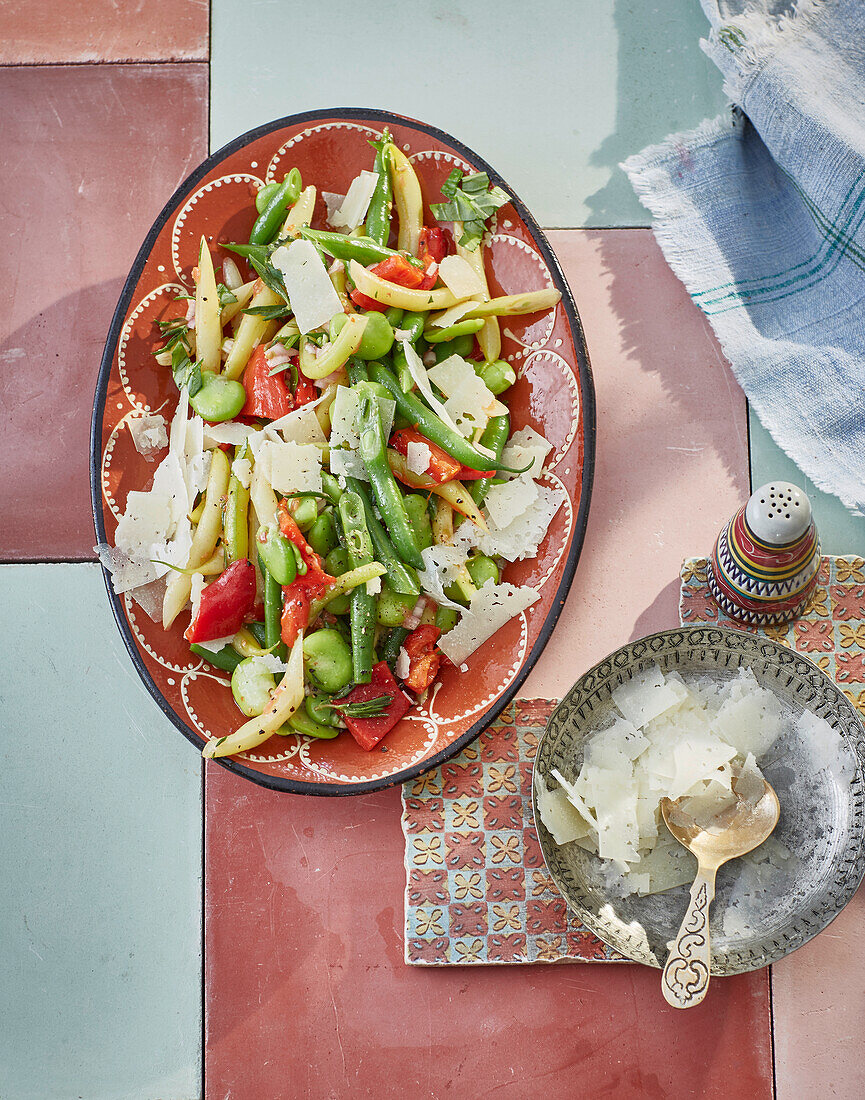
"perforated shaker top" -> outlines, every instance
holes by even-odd
[[[774,481],[763,486],[753,493],[746,506],[745,519],[753,534],[762,541],[773,545],[782,546],[795,541],[806,532],[811,522],[812,512],[809,499],[803,491],[792,483],[781,481]]]

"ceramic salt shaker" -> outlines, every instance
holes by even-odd
[[[748,624],[774,624],[789,621],[802,613],[817,582],[820,563],[820,546],[809,499],[801,489],[789,482],[773,481],[759,488],[721,531],[716,541],[707,572],[710,590],[718,606],[729,616]]]

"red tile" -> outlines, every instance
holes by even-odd
[[[207,66],[198,64],[177,65],[96,66],[0,69],[0,101],[3,105],[4,202],[0,206],[0,281],[7,290],[0,326],[0,460],[12,476],[2,478],[0,558],[91,558],[94,541],[88,483],[89,426],[96,377],[110,319],[125,277],[148,228],[177,185],[207,153]]]
[[[491,1094],[509,1100],[542,1094],[550,1100],[587,1096],[629,1100],[657,1097],[768,1100],[772,1093],[767,979],[765,973],[714,982],[704,1005],[682,1013],[669,1008],[661,998],[658,972],[631,965],[591,964],[479,967],[407,967],[403,960],[402,920],[405,879],[398,790],[357,798],[323,800],[268,793],[211,764],[206,771],[206,1079],[208,1096],[255,1100],[265,1096],[346,1097],[446,1096],[458,1100]],[[431,961],[441,957],[442,943],[429,949]]]
[[[0,64],[42,64],[97,61],[159,61],[206,60],[208,56],[209,18],[208,0],[92,0],[63,0],[61,8],[55,0],[27,0],[26,4],[2,3],[3,33],[0,37]]]

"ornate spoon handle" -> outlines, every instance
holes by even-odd
[[[709,983],[710,965],[709,907],[714,897],[716,869],[700,865],[690,892],[690,901],[676,940],[663,971],[662,980],[662,990],[665,1000],[675,1008],[690,1008],[703,1000]]]

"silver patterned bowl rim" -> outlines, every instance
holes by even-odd
[[[857,768],[851,784],[851,841],[835,861],[832,889],[819,906],[800,912],[786,934],[737,950],[726,950],[723,956],[712,955],[712,976],[724,976],[747,972],[772,964],[801,947],[829,925],[853,897],[865,874],[865,728],[854,706],[835,682],[803,654],[762,636],[718,625],[693,625],[657,632],[621,646],[582,675],[563,697],[551,715],[537,748],[532,775],[548,776],[557,728],[571,720],[584,725],[577,737],[580,744],[590,727],[585,725],[593,710],[593,701],[605,697],[637,669],[669,654],[677,664],[687,654],[689,670],[696,653],[713,651],[734,657],[749,656],[771,660],[788,675],[788,685],[798,678],[803,694],[799,702],[826,719],[841,735],[856,756]],[[547,869],[571,912],[602,941],[628,959],[659,968],[664,960],[658,960],[638,933],[623,934],[621,924],[599,915],[573,868],[562,860],[559,848],[539,818],[536,784],[532,782],[532,808],[541,850]],[[675,936],[676,928],[670,928],[670,940]]]

